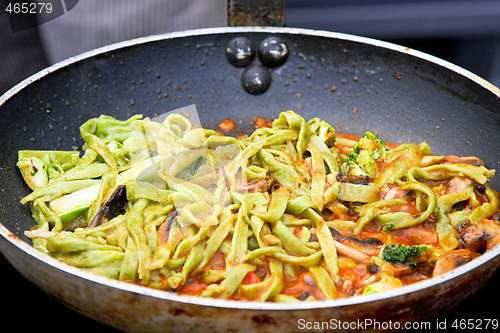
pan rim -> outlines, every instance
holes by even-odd
[[[496,86],[479,76],[462,67],[437,57],[424,52],[400,45],[372,38],[337,32],[333,32],[322,30],[282,27],[272,27],[248,26],[246,27],[222,27],[187,30],[154,35],[127,40],[107,45],[84,52],[56,63],[50,66],[45,68],[23,80],[5,92],[0,98],[0,107],[10,98],[30,84],[59,69],[82,60],[104,53],[128,47],[166,39],[172,39],[186,37],[190,37],[214,34],[235,33],[243,33],[258,32],[297,35],[305,35],[338,39],[376,46],[410,55],[430,62],[450,70],[468,78],[494,94],[500,97],[500,88]]]
[[[295,303],[280,303],[235,301],[182,295],[111,279],[89,273],[75,267],[63,263],[36,249],[16,236],[0,222],[0,235],[14,246],[43,263],[54,267],[77,278],[117,289],[163,300],[196,305],[231,309],[280,311],[287,310],[303,310],[350,306],[358,304],[364,304],[401,297],[427,288],[438,287],[446,282],[456,279],[468,272],[477,269],[484,264],[500,255],[500,246],[486,253],[468,263],[442,275],[406,286],[376,294],[357,296],[332,300]],[[57,70],[72,64],[100,54],[124,48],[161,40],[215,34],[260,32],[277,34],[304,35],[331,38],[371,45],[399,52],[425,60],[448,69],[473,81],[494,94],[500,97],[500,89],[482,78],[463,68],[444,60],[417,50],[391,43],[370,38],[342,33],[297,28],[255,27],[220,27],[188,30],[137,38],[108,45],[85,52],[52,65],[32,75],[19,83],[0,96],[0,107],[8,100],[30,84]]]

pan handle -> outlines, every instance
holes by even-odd
[[[228,26],[285,26],[285,0],[254,0],[250,1],[246,0],[228,0]]]

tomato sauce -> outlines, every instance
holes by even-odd
[[[297,272],[295,278],[291,278],[285,275],[284,282],[284,287],[281,293],[287,295],[296,297],[300,300],[304,300],[311,296],[312,296],[318,300],[324,300],[325,298],[322,293],[320,289],[317,285],[311,273],[303,268],[300,268],[296,270]]]
[[[266,127],[272,127],[273,121],[274,120],[266,121],[267,120],[263,117],[255,117],[255,120],[253,124],[256,129]]]
[[[432,213],[426,221],[415,226],[385,232],[382,226],[374,219],[367,224],[355,238],[361,241],[368,239],[379,239],[381,244],[402,244],[407,246],[418,245],[428,245],[439,249],[440,247],[436,231],[436,218]],[[361,294],[368,284],[378,281],[381,268],[371,262],[357,262],[353,259],[340,253],[338,257],[340,281],[336,285],[338,297],[343,298]],[[291,277],[284,273],[282,294],[292,296],[302,301],[312,296],[317,300],[324,300],[325,298],[313,276],[306,268],[294,265],[295,276]],[[428,278],[432,276],[432,265],[416,265],[394,264],[394,277],[400,279],[403,285],[409,285]],[[388,184],[387,191],[396,191],[396,197],[406,197],[406,202],[385,208],[392,212],[405,212],[415,216],[422,213],[417,209],[414,197],[408,197],[411,193],[397,192],[396,184]],[[266,263],[262,266],[259,266],[255,272],[249,272],[242,281],[242,285],[249,285],[260,283],[269,276],[269,258],[263,256],[258,258]],[[347,221],[356,221],[360,216],[347,204],[348,211],[332,205],[330,214],[325,217],[326,221],[337,219]],[[199,274],[190,278],[180,291],[188,295],[200,295],[207,286]],[[205,269],[225,269],[224,255],[218,250]],[[436,194],[440,196],[446,193],[447,180],[431,181],[426,182]],[[262,117],[256,117],[254,123],[255,128],[271,127],[273,122],[268,122]],[[227,118],[218,125],[224,131],[235,130],[234,123]],[[230,299],[252,301],[257,299],[261,295],[256,295],[254,299],[248,299],[241,293],[235,292]],[[302,163],[302,167],[307,171],[310,177],[315,177],[310,163],[295,160],[296,163]],[[342,133],[338,133],[336,137],[355,141],[359,140],[360,136]],[[301,226],[297,226],[293,228],[293,235],[301,238],[303,232]],[[384,168],[391,167],[390,163],[376,163],[379,174]],[[334,146],[342,152],[353,148],[351,146],[345,146],[338,143]],[[477,199],[482,203],[488,201],[487,195],[477,193]],[[352,236],[352,230],[344,230],[341,236],[346,237]],[[394,144],[386,143],[387,148],[391,149],[398,146]],[[381,200],[389,192],[380,192]]]
[[[197,275],[189,277],[186,283],[181,286],[179,290],[182,294],[193,296],[199,296],[205,290],[208,285],[209,284],[204,283],[204,282],[200,274],[197,274]]]
[[[218,125],[221,130],[226,131],[232,131],[236,129],[236,126],[234,122],[228,118],[223,120],[218,124]]]

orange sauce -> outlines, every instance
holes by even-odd
[[[180,290],[179,288],[180,293],[187,295],[195,296],[199,296],[205,290],[208,285],[204,283],[202,277],[201,279],[200,273],[196,275],[188,278],[187,282],[181,286]]]
[[[367,224],[356,237],[359,240],[376,238],[380,240],[382,244],[402,244],[408,246],[425,244],[439,249],[440,247],[436,231],[436,219],[435,215],[430,215],[426,221],[415,226],[385,232],[380,224],[374,219]],[[336,285],[338,292],[338,297],[349,297],[361,294],[367,285],[378,280],[379,267],[367,262],[359,262],[338,253],[340,282]],[[290,277],[284,273],[283,288],[280,293],[304,300],[311,296],[319,300],[324,300],[325,298],[312,275],[306,268],[294,265],[295,277]],[[408,285],[422,280],[432,276],[432,265],[419,265],[415,267],[407,265],[395,264],[395,277],[400,279],[403,285]],[[256,271],[248,273],[242,281],[243,286],[262,282],[269,274],[269,257],[262,256],[258,258],[266,264],[257,267]],[[191,295],[200,295],[208,285],[204,282],[201,273],[189,278],[179,291],[184,294]],[[333,211],[328,216],[324,216],[326,221],[335,219],[356,221],[359,215],[350,209],[346,212],[339,208],[332,207]],[[415,206],[415,200],[407,196],[407,202],[389,207],[391,212],[406,212],[413,215],[422,214]],[[224,256],[219,249],[204,269],[225,269],[225,261]],[[228,119],[224,119],[218,126],[224,131],[231,131],[236,129],[235,123]],[[273,122],[267,122],[264,117],[255,117],[254,128],[271,127]],[[446,181],[427,182],[432,189],[440,195],[446,190],[444,186],[439,186]],[[258,299],[259,295],[250,300],[240,293],[236,292],[229,299],[252,301]],[[361,136],[339,133],[336,137],[357,141]],[[301,165],[314,178],[314,174],[311,164],[296,160],[297,163],[306,163]],[[294,235],[300,238],[302,231],[302,226],[296,226],[293,230]],[[391,165],[389,163],[377,163],[378,172]],[[351,149],[351,147],[339,144],[334,145],[341,151]],[[489,199],[484,195],[477,195],[479,202],[485,202]],[[352,231],[343,231],[343,237],[351,236]],[[398,146],[387,142],[386,147],[390,149]],[[217,131],[220,135],[224,135],[221,131]],[[389,189],[394,185],[389,184]]]
[[[218,125],[221,130],[226,131],[232,131],[236,129],[236,126],[234,122],[228,118],[222,120]]]
[[[325,298],[317,285],[315,287],[315,283],[311,273],[304,269],[303,268],[301,272],[299,268],[295,278],[291,278],[285,275],[284,278],[284,287],[281,293],[298,298],[304,300],[309,296],[313,296],[319,300],[324,300]]]
[[[267,120],[263,117],[255,117],[254,126],[256,129],[259,128],[268,127],[272,127],[273,121],[274,120],[266,121]]]

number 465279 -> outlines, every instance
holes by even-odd
[[[53,8],[51,3],[47,3],[41,2],[37,3],[33,2],[21,3],[16,2],[16,3],[9,2],[6,8],[6,12],[12,14],[33,14],[40,13],[44,12],[50,14]]]
[[[465,319],[461,318],[463,319],[455,319],[451,325],[453,329],[462,329],[460,330],[467,329],[498,329],[499,327],[499,320],[497,319]]]

